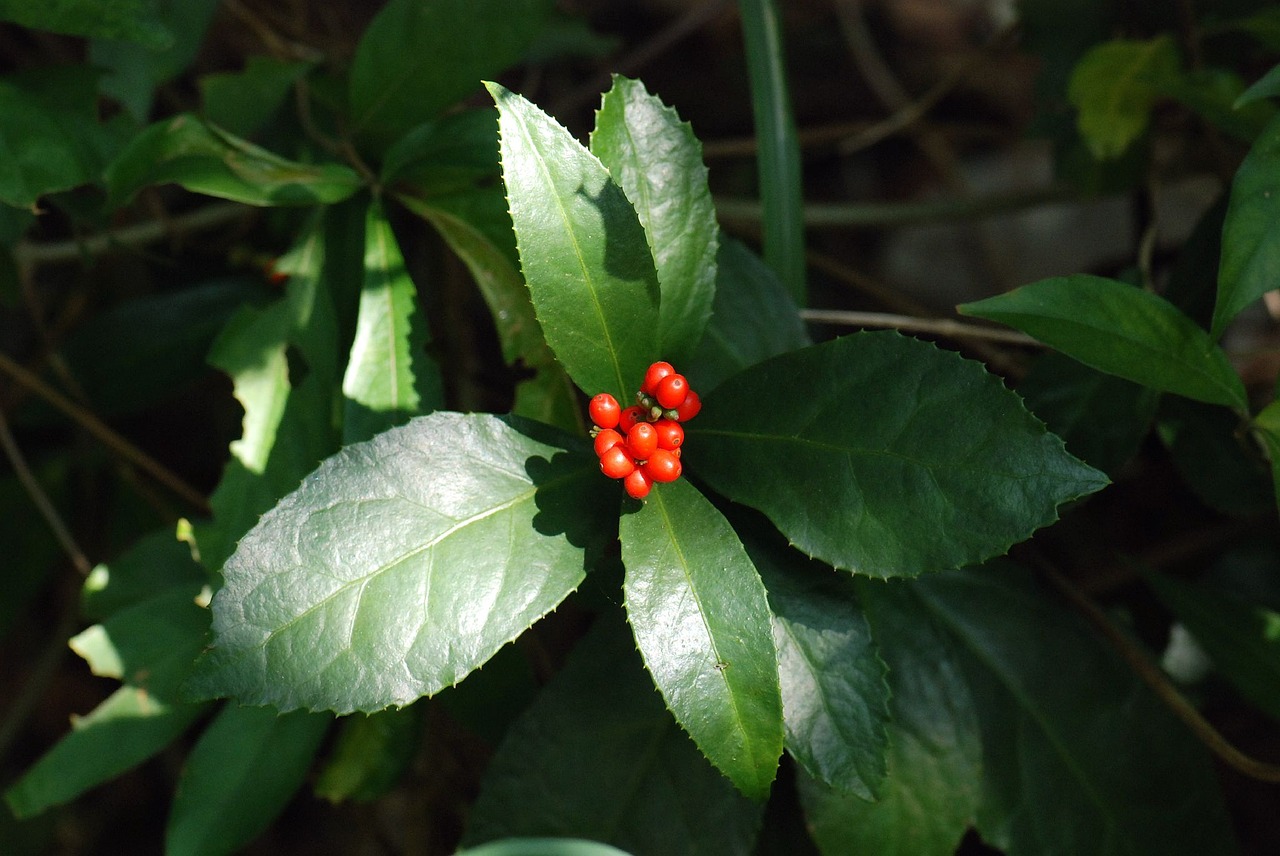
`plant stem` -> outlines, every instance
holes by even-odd
[[[807,321],[863,327],[891,328],[904,331],[928,333],[955,339],[977,339],[1038,348],[1044,347],[1040,342],[1020,332],[968,323],[948,318],[924,318],[899,314],[822,309],[801,309],[800,316]]]

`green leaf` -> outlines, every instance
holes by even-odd
[[[944,630],[914,607],[905,586],[863,581],[858,588],[880,650],[888,665],[891,719],[888,729],[887,777],[877,801],[871,802],[834,790],[808,777],[799,780],[801,801],[813,835],[824,854],[880,856],[951,856],[975,818],[981,794],[981,746],[977,716],[968,684],[956,664],[953,644]]]
[[[259,206],[306,205],[337,202],[354,194],[362,184],[352,169],[335,163],[317,165],[292,162],[205,123],[193,115],[185,114],[157,123],[141,133],[107,169],[106,177],[112,205],[123,205],[144,187],[174,182],[194,192]]]
[[[424,352],[430,336],[418,301],[416,289],[407,271],[396,239],[380,205],[375,202],[369,209],[365,235],[364,279],[354,340],[343,383],[346,406],[344,420],[344,443],[357,442],[443,405],[443,383],[436,365]]]
[[[278,715],[275,710],[226,705],[201,736],[185,762],[169,818],[165,838],[165,853],[173,856],[218,856],[235,853],[259,835],[279,813],[302,784],[331,720],[328,716],[304,713]]]
[[[43,69],[41,81],[29,75],[0,78],[0,201],[16,207],[29,208],[43,195],[76,187],[97,180],[108,154],[110,144],[107,133],[95,119],[93,91],[94,73],[87,69],[73,66],[65,69]]]
[[[1269,403],[1254,419],[1252,424],[1267,453],[1271,467],[1273,486],[1275,490],[1276,502],[1280,507],[1280,400]]]
[[[1225,134],[1245,144],[1252,144],[1276,113],[1274,105],[1263,103],[1240,104],[1239,100],[1244,90],[1244,84],[1238,75],[1225,69],[1213,68],[1189,70],[1161,83],[1161,93],[1182,103]]]
[[[992,567],[933,575],[910,583],[921,608],[954,636],[960,666],[969,681],[983,732],[983,797],[976,826],[986,842],[1011,854],[1041,854],[1048,845],[1062,853],[1158,853],[1174,856],[1237,852],[1221,793],[1206,751],[1114,653],[1059,602],[1046,597],[1030,575],[1018,569]]]
[[[203,75],[199,80],[204,118],[212,124],[240,137],[251,137],[276,114],[296,84],[312,67],[312,63],[283,60],[265,56],[250,56],[243,71]]]
[[[33,3],[28,0],[0,0],[0,20],[10,21],[29,28],[75,36],[128,40],[152,48],[163,48],[172,42],[173,35],[158,17],[156,11],[156,0],[60,0],[56,2]]]
[[[245,703],[351,712],[402,706],[458,682],[575,589],[589,563],[584,551],[609,535],[607,484],[587,450],[569,452],[539,441],[494,416],[440,413],[414,420],[335,454],[259,521],[223,568],[226,586],[213,597],[214,643],[188,687],[196,695],[230,695]]]
[[[511,836],[569,836],[596,839],[638,854],[740,854],[750,852],[763,809],[744,797],[705,760],[673,720],[638,661],[633,643],[616,612],[600,616],[589,634],[576,646],[564,668],[511,728],[487,768],[462,844],[467,847]]]
[[[1063,439],[1069,452],[1092,466],[1113,475],[1132,458],[1151,429],[1160,399],[1159,392],[1111,375],[1096,371],[1060,353],[1048,352],[1037,358],[1017,389],[1029,408],[1054,433]]]
[[[1242,383],[1226,356],[1198,326],[1163,298],[1119,281],[1083,274],[1042,280],[993,297],[959,306],[960,312],[1013,326],[1091,367],[1164,392],[1171,392],[1201,401],[1247,410],[1247,397]]]
[[[794,301],[776,275],[744,244],[730,238],[722,238],[717,257],[717,282],[711,319],[705,330],[705,334],[685,374],[691,378],[701,395],[705,395],[733,374],[764,360],[812,344]]]
[[[687,122],[682,122],[675,111],[647,92],[640,82],[614,75],[612,88],[604,96],[590,140],[590,149],[628,195],[648,238],[661,288],[659,321],[660,351],[664,358],[682,366],[700,341],[710,315],[715,291],[718,227],[702,158],[702,147]]]
[[[629,856],[625,852],[605,844],[579,839],[553,838],[513,838],[459,851],[456,856]]]
[[[6,800],[17,817],[28,817],[53,806],[71,801],[87,790],[118,776],[163,750],[199,717],[207,706],[190,704],[168,704],[135,687],[122,686],[87,716],[73,718],[71,731],[62,738],[5,793]]]
[[[1280,65],[1274,67],[1251,85],[1235,100],[1234,107],[1239,108],[1255,102],[1280,96]]]
[[[773,635],[777,647],[784,715],[786,750],[813,776],[838,789],[869,799],[877,798],[885,772],[889,691],[885,680],[886,668],[875,647],[867,621],[855,600],[848,580],[836,576],[830,567],[805,558],[779,538],[764,536],[771,527],[764,521],[754,520],[735,528],[746,535],[743,543],[764,581],[773,615]]]
[[[314,790],[316,795],[337,804],[350,800],[361,802],[371,801],[385,794],[411,764],[423,729],[424,715],[419,705],[406,708],[384,710],[367,716],[355,715],[341,719],[341,730],[329,758],[318,776]]]
[[[1268,471],[1258,449],[1241,430],[1241,422],[1237,415],[1224,409],[1180,399],[1167,398],[1162,403],[1157,421],[1157,434],[1168,450],[1174,465],[1187,486],[1206,504],[1223,513],[1244,516],[1269,513],[1274,507],[1274,494],[1268,483]]]
[[[605,390],[621,400],[631,398],[649,364],[658,357],[659,288],[652,257],[641,223],[623,191],[611,180],[606,169],[561,126],[524,99],[495,84],[487,84],[499,109],[504,180],[523,270],[545,339],[574,381],[591,395]]]
[[[893,332],[860,333],[770,359],[734,376],[706,397],[701,414],[688,425],[683,462],[724,496],[762,510],[798,549],[837,567],[879,577],[908,575],[975,562],[999,553],[1056,519],[1057,505],[1100,489],[1107,478],[1066,453],[1061,443],[1024,409],[1019,399],[978,364]]]
[[[764,585],[729,523],[694,487],[684,480],[656,486],[639,511],[621,517],[619,530],[626,573],[624,587],[628,618],[647,667],[672,713],[705,755],[747,796],[761,800],[769,793],[784,740],[777,657]]]
[[[550,0],[437,0],[428,4],[410,0],[391,0],[367,27],[357,47],[350,78],[350,131],[370,138],[381,148],[416,126],[435,117],[447,107],[478,89],[479,80],[492,78],[515,61],[537,33],[551,8]]]
[[[1152,109],[1159,96],[1160,84],[1178,76],[1181,61],[1172,38],[1166,35],[1145,41],[1118,39],[1096,46],[1081,59],[1074,70],[1068,88],[1068,98],[1079,110],[1078,129],[1097,158],[1106,159],[1118,157],[1146,130]]]
[[[1213,315],[1212,336],[1219,338],[1228,324],[1244,308],[1270,290],[1275,289],[1280,278],[1280,238],[1273,227],[1280,215],[1280,115],[1265,128],[1241,164],[1233,180],[1222,240],[1222,253],[1218,277],[1218,292]]]
[[[1242,695],[1275,720],[1280,720],[1280,612],[1256,605],[1233,593],[1202,584],[1187,582],[1162,574],[1150,574],[1145,577],[1147,583],[1199,643],[1217,668],[1239,691]]]

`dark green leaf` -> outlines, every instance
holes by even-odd
[[[1266,73],[1239,96],[1234,103],[1234,107],[1238,108],[1261,100],[1280,96],[1280,66],[1276,66]]]
[[[205,705],[168,704],[135,687],[122,686],[87,716],[73,718],[71,730],[6,792],[5,799],[18,817],[34,815],[49,807],[70,801],[89,789],[118,776],[161,751],[182,733],[204,711]]]
[[[1228,514],[1245,515],[1264,513],[1274,508],[1274,495],[1268,484],[1267,469],[1255,446],[1240,434],[1241,423],[1236,415],[1220,408],[1179,399],[1166,398],[1162,403],[1157,422],[1157,434],[1168,449],[1176,469],[1191,490],[1210,507]]]
[[[439,196],[477,190],[499,184],[501,175],[496,111],[492,109],[471,109],[449,115],[416,127],[397,141],[387,152],[382,164],[381,181],[388,186],[406,186],[412,189],[410,195],[428,202]],[[510,221],[504,204],[499,207],[509,232]],[[514,239],[508,236],[513,261],[515,257]]]
[[[1164,603],[1199,643],[1218,669],[1244,696],[1274,719],[1280,720],[1280,612],[1255,605],[1232,593],[1220,591],[1210,586],[1182,581],[1166,575],[1150,574],[1145,579]]]
[[[239,137],[251,137],[271,119],[285,102],[294,85],[311,67],[311,63],[283,60],[265,56],[250,56],[243,71],[211,74],[200,77],[199,84],[202,97],[204,118],[213,124]]]
[[[1280,236],[1273,227],[1280,217],[1280,115],[1266,127],[1242,163],[1233,180],[1222,240],[1222,253],[1218,277],[1218,293],[1213,316],[1212,334],[1216,338],[1220,336],[1230,321],[1245,307],[1276,286],[1280,271]]]
[[[1156,389],[1207,402],[1247,410],[1245,388],[1226,356],[1196,324],[1163,298],[1119,281],[1083,274],[1042,280],[994,297],[958,306],[960,312],[1013,326],[1091,367]]]
[[[824,854],[850,856],[950,856],[975,818],[981,793],[981,747],[976,710],[965,678],[956,663],[951,639],[916,607],[904,586],[865,581],[859,587],[881,653],[889,665],[890,708],[888,774],[878,801],[873,802],[837,792],[807,777],[800,781],[801,798],[812,832]]]
[[[460,681],[577,587],[588,564],[585,547],[608,536],[606,481],[600,477],[594,456],[541,443],[493,416],[440,413],[416,419],[330,457],[247,534],[222,570],[227,584],[213,599],[214,643],[189,685],[195,695],[230,695],[246,703],[350,712],[401,706]]]
[[[1271,465],[1272,479],[1277,503],[1280,507],[1280,401],[1274,401],[1257,414],[1253,421],[1254,427],[1266,450]]]
[[[185,114],[160,122],[141,133],[106,171],[107,184],[113,204],[123,204],[144,187],[173,182],[194,192],[259,206],[306,205],[337,202],[354,194],[360,187],[360,179],[352,169],[335,163],[318,165],[293,162],[208,125],[193,115]]]
[[[150,48],[162,48],[173,42],[173,36],[156,14],[156,0],[60,0],[56,2],[33,3],[28,0],[0,0],[0,19],[13,22],[29,28],[76,36],[119,39],[132,41]]]
[[[1172,38],[1167,35],[1144,41],[1118,39],[1096,46],[1079,61],[1072,75],[1068,89],[1069,100],[1079,109],[1078,128],[1094,154],[1101,159],[1118,157],[1146,130],[1161,84],[1177,76],[1180,68],[1180,58]]]
[[[706,398],[701,415],[688,424],[683,462],[725,496],[763,511],[798,549],[837,567],[879,577],[909,575],[974,562],[998,554],[1054,519],[1060,503],[1098,490],[1107,483],[1104,476],[1066,453],[1061,442],[1025,411],[1019,399],[978,364],[893,332],[856,334],[770,359],[732,377]]]
[[[811,341],[792,298],[776,275],[744,244],[723,236],[717,256],[716,289],[711,318],[705,330],[705,334],[686,373],[701,395],[705,395],[730,376],[762,360],[810,345]]]
[[[1048,352],[1038,357],[1017,389],[1028,407],[1054,433],[1063,439],[1069,452],[1102,471],[1114,474],[1134,455],[1151,428],[1160,397],[1157,391],[1092,369],[1060,353]]]
[[[1015,856],[1045,853],[1046,847],[1061,853],[1157,853],[1168,856],[1235,853],[1233,835],[1207,752],[1101,640],[1090,634],[1061,603],[1046,598],[1029,574],[1016,569],[990,567],[935,575],[910,583],[922,609],[952,633],[977,706],[983,737],[983,801],[978,813],[978,829],[985,841]]]
[[[742,796],[706,761],[672,719],[638,662],[633,643],[614,612],[598,618],[596,628],[579,644],[563,670],[512,727],[487,769],[463,844],[469,846],[509,836],[571,836],[597,839],[639,854],[724,854],[728,856],[749,852],[762,809]]]
[[[388,791],[411,764],[421,735],[424,718],[420,705],[405,708],[384,710],[370,715],[352,715],[341,720],[341,730],[329,758],[318,776],[314,790],[316,795],[338,804],[349,800],[364,802],[376,799]]]
[[[648,243],[634,209],[599,161],[574,140],[563,127],[522,98],[494,84],[488,84],[499,109],[504,180],[524,274],[546,340],[571,377],[585,392],[610,392],[620,400],[630,400],[649,364],[658,356],[659,285]]]
[[[549,0],[438,0],[426,4],[415,0],[390,0],[360,38],[351,72],[349,100],[352,132],[369,137],[382,149],[412,128],[439,115],[445,108],[478,89],[481,79],[490,79],[517,60],[536,34],[551,7]]]
[[[25,620],[42,589],[52,580],[59,579],[64,566],[65,554],[40,511],[31,500],[28,488],[20,479],[11,474],[0,479],[0,508],[7,509],[0,519],[0,542],[6,545],[6,578],[4,586],[0,588],[0,638],[4,638],[17,620]],[[47,461],[32,467],[34,477],[56,508],[72,508],[74,501],[70,498],[76,486],[70,461],[74,453],[68,449],[64,454],[50,457]]]
[[[299,712],[282,716],[268,708],[252,708],[227,704],[200,737],[186,761],[169,816],[165,839],[165,852],[171,856],[220,856],[237,852],[265,829],[302,784],[321,741],[332,719],[326,716]]]
[[[409,275],[395,237],[379,203],[370,205],[365,233],[364,279],[354,340],[343,383],[346,406],[344,418],[344,443],[361,442],[381,431],[443,406],[443,385],[437,365],[424,353],[430,335],[417,298],[417,291]]]
[[[779,685],[777,654],[764,585],[729,523],[692,485],[682,480],[656,486],[640,510],[623,516],[618,524],[626,573],[624,587],[628,617],[646,665],[669,708],[700,749],[747,797],[765,798],[775,776],[783,741],[782,702]]]
[[[885,680],[886,668],[871,637],[870,627],[855,600],[849,581],[834,574],[830,567],[808,559],[788,547],[780,537],[767,537],[769,524],[754,519],[736,530],[745,534],[744,543],[767,588],[777,649],[784,715],[786,749],[811,775],[836,788],[871,800],[879,795],[885,772],[889,691]]]
[[[167,528],[142,537],[124,553],[109,562],[97,565],[86,579],[81,592],[81,612],[87,618],[99,621],[128,607],[133,606],[172,587],[186,587],[204,582],[209,578],[192,558],[189,546],[179,541],[171,529]]]
[[[1206,68],[1192,70],[1172,77],[1159,85],[1161,93],[1182,103],[1225,134],[1245,144],[1251,144],[1276,114],[1275,106],[1268,103],[1253,103],[1241,105],[1239,99],[1245,87],[1238,75],[1224,69]]]
[[[710,315],[715,290],[718,225],[707,182],[707,170],[702,161],[702,148],[687,122],[682,122],[677,113],[646,91],[642,83],[615,75],[612,88],[604,96],[590,140],[590,151],[599,158],[633,204],[650,244],[661,288],[659,322],[661,355],[681,366],[700,341]]]
[[[608,845],[580,839],[550,838],[511,838],[458,852],[457,856],[629,856],[625,852]]]

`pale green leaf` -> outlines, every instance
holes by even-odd
[[[1118,39],[1096,46],[1081,59],[1073,71],[1068,89],[1068,99],[1079,109],[1078,128],[1093,154],[1100,159],[1117,158],[1147,129],[1152,108],[1159,96],[1161,84],[1179,74],[1180,58],[1172,37],[1164,35],[1147,41]]]

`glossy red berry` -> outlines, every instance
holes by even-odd
[[[654,396],[661,407],[669,409],[678,408],[682,405],[690,391],[688,382],[683,375],[671,374],[662,379],[654,391]]]
[[[603,455],[606,451],[614,446],[624,442],[624,437],[617,431],[611,428],[601,430],[595,437],[594,442],[595,453],[598,457]]]
[[[653,480],[645,472],[642,468],[638,468],[625,478],[624,487],[629,496],[636,499],[643,499],[651,491]]]
[[[665,483],[677,480],[682,472],[682,465],[679,459],[673,452],[659,448],[648,459],[640,469],[655,482]]]
[[[684,436],[684,431],[681,425],[674,420],[663,418],[653,425],[657,434],[657,448],[668,450],[677,450],[683,442]]]
[[[599,393],[590,400],[589,407],[589,414],[594,424],[604,429],[615,428],[618,424],[621,412],[621,408],[617,400],[610,393]]]
[[[696,392],[690,390],[686,398],[677,408],[677,417],[678,421],[685,422],[697,415],[701,408],[701,403],[700,398]]]
[[[625,450],[622,445],[615,445],[604,452],[600,457],[600,468],[605,475],[611,478],[620,479],[629,476],[636,468],[635,462]]]
[[[658,361],[651,364],[646,373],[641,388],[641,392],[651,395],[655,394],[658,384],[666,377],[675,374],[675,369],[669,362]]]
[[[626,440],[627,449],[636,460],[646,460],[658,447],[658,433],[654,426],[647,422],[639,422],[628,432]]]
[[[646,421],[646,413],[643,408],[636,406],[631,406],[626,408],[621,412],[619,422],[617,427],[620,432],[627,434],[639,422]]]

